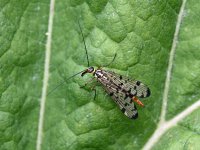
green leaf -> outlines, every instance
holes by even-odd
[[[93,76],[77,76],[69,80],[46,97],[44,120],[44,125],[42,129],[42,149],[51,149],[56,150],[69,149],[141,149],[152,135],[158,125],[162,103],[168,62],[178,16],[182,1],[130,0],[109,1],[103,0],[99,1],[91,0],[81,1],[73,0],[55,1],[51,50],[51,56],[49,68],[50,77],[48,83],[48,92],[68,77],[87,68],[87,61],[83,41],[78,23],[79,20],[87,46],[90,65],[96,67],[104,65],[111,61],[116,52],[117,58],[107,69],[134,79],[138,79],[149,86],[152,92],[151,98],[144,99],[145,108],[138,108],[139,116],[138,120],[131,120],[127,118],[109,96],[107,96],[101,85],[97,84],[97,98],[93,99],[94,93],[89,86],[85,88],[79,88]],[[36,149],[39,119],[41,119],[40,111],[42,90],[44,89],[44,66],[47,48],[44,46],[47,42],[46,34],[49,24],[48,20],[53,11],[49,11],[50,1],[13,1],[0,0],[0,7],[0,57],[0,91],[1,95],[0,104],[0,149],[12,150],[17,149]],[[169,120],[197,100],[199,96],[198,61],[199,57],[198,48],[198,8],[194,0],[187,4],[188,11],[183,23],[173,65],[174,69],[171,79],[168,103],[167,117]],[[162,139],[155,148],[159,149],[162,144],[170,141],[169,137],[177,131],[177,136],[191,137],[188,143],[198,142],[198,135],[193,136],[191,132],[198,131],[198,112],[195,112],[174,129],[170,130],[166,137]],[[180,142],[175,140],[169,146],[174,147]]]
[[[200,70],[199,72],[200,64],[200,41],[199,16],[200,11],[198,6],[195,4],[199,1],[195,0],[191,0],[186,2],[184,9],[184,14],[180,28],[178,40],[175,57],[173,64],[173,68],[172,77],[170,84],[170,88],[168,101],[167,118],[168,120],[180,113],[186,108],[195,102],[199,100],[200,94],[199,90],[200,84]],[[172,128],[162,136],[161,140],[154,146],[154,149],[200,149],[199,141],[200,139],[200,130],[199,126],[200,122],[199,116],[200,112],[199,108],[190,115],[181,121],[176,127]]]
[[[49,7],[48,1],[40,0],[42,1],[29,1],[23,0],[19,1],[9,0],[1,0],[0,3],[0,97],[0,149],[3,150],[26,149],[35,149],[37,133],[39,110],[39,99],[41,96],[44,67],[43,69],[46,36],[45,34],[47,30]]]

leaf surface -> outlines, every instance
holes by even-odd
[[[136,121],[128,119],[120,110],[99,84],[96,85],[97,95],[94,101],[94,93],[89,86],[80,89],[92,76],[88,75],[83,77],[77,76],[68,81],[46,97],[43,133],[42,140],[42,149],[67,149],[71,150],[78,149],[141,149],[154,132],[158,124],[162,107],[163,95],[167,68],[178,16],[182,1],[171,1],[123,0],[103,0],[99,1],[91,0],[81,1],[73,0],[55,1],[55,11],[52,36],[48,91],[54,88],[62,81],[76,73],[87,68],[87,61],[83,41],[78,23],[79,20],[86,43],[90,65],[96,67],[108,64],[117,52],[117,57],[111,65],[105,69],[110,70],[133,79],[138,79],[150,87],[152,94],[150,98],[141,99],[145,105],[145,109],[138,106],[139,117]],[[40,117],[40,99],[43,87],[45,55],[46,34],[48,26],[49,8],[49,1],[12,1],[0,0],[0,20],[1,24],[0,33],[0,91],[1,95],[0,106],[0,149],[36,149],[38,129],[38,122]],[[169,120],[199,99],[199,42],[199,11],[196,0],[186,2],[185,13],[181,26],[175,54],[168,98],[167,119]],[[169,130],[153,148],[160,149],[164,144],[166,149],[198,148],[199,119],[198,118],[199,110],[198,109],[175,127]]]
[[[184,14],[180,28],[175,57],[173,64],[173,68],[172,77],[170,85],[169,96],[168,101],[167,116],[166,116],[168,120],[174,117],[178,114],[182,112],[186,108],[195,102],[199,100],[200,94],[199,90],[200,84],[200,70],[199,72],[200,64],[200,31],[199,15],[200,11],[197,4],[199,2],[196,0],[186,1],[184,10]],[[198,109],[181,121],[177,126],[172,128],[162,136],[161,140],[155,145],[154,149],[200,149],[199,141],[200,139],[199,132],[200,134],[200,126],[199,128],[200,120],[199,118],[200,110]]]
[[[44,57],[47,27],[48,23],[49,6],[48,2],[44,0],[38,1],[33,0],[29,1],[23,0],[19,1],[9,0],[1,0],[0,3],[0,150],[30,149],[28,150],[35,149],[37,133],[39,110],[39,100],[41,95],[44,67]]]

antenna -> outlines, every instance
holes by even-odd
[[[48,91],[47,97],[49,95],[59,87],[63,85],[65,82],[79,74],[80,74],[86,70],[79,72],[75,74],[70,77],[69,77],[64,81],[60,82],[58,85],[49,92]]]
[[[83,40],[84,45],[87,58],[88,68],[90,66],[89,62],[88,53],[85,41],[84,37],[81,26],[80,25],[79,21],[78,19],[78,24],[80,29]]]
[[[49,93],[48,91],[47,97],[49,95],[59,87],[63,85],[65,82],[78,75],[84,72],[86,70],[79,72],[65,79],[65,81],[61,81],[56,87],[51,90],[50,91]],[[88,68],[90,66],[89,62],[88,53],[85,41],[83,34],[82,29],[80,25],[79,21],[78,19],[78,24],[80,29],[83,40],[84,45],[85,49],[85,51],[87,58]]]

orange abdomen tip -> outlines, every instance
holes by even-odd
[[[138,98],[134,96],[133,98],[132,98],[134,102],[135,102],[139,105],[143,107],[144,107],[144,105]]]

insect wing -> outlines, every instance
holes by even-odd
[[[132,119],[136,119],[138,116],[138,114],[136,106],[133,102],[131,98],[129,97],[125,98],[125,93],[120,90],[118,91],[116,91],[116,89],[112,87],[112,83],[109,87],[109,85],[106,87],[105,88],[108,93],[111,94],[112,99],[119,105],[121,111],[128,117]],[[108,92],[111,92],[109,91],[113,92],[113,94]]]
[[[138,116],[138,114],[137,109],[135,105],[130,97],[126,97],[126,94],[118,87],[120,86],[117,86],[111,82],[110,83],[110,79],[107,77],[106,72],[103,71],[104,76],[102,77],[97,79],[103,86],[106,91],[112,98],[115,102],[120,108],[123,113],[128,117],[132,119],[136,119]]]
[[[140,98],[142,98],[149,97],[151,93],[150,94],[150,90],[146,85],[139,81],[135,80],[131,80],[128,78],[115,73],[110,71],[103,71],[107,73],[108,78],[111,78],[115,84],[121,86],[121,87],[123,90],[131,93],[131,95],[136,96]]]

